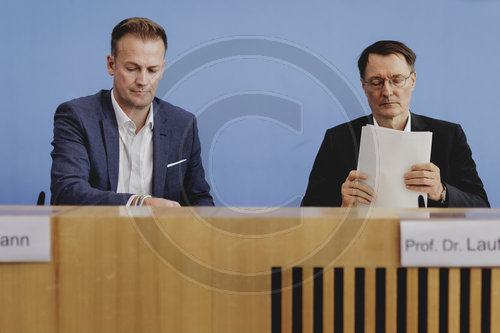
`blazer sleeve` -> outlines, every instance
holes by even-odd
[[[339,163],[335,163],[335,157],[339,155],[336,151],[334,143],[334,136],[330,128],[326,133],[314,162],[309,178],[307,189],[300,206],[341,206],[342,202],[341,197],[340,188],[343,181],[342,179],[343,173],[339,168]]]
[[[447,198],[444,207],[490,207],[488,199],[481,180],[476,170],[476,165],[473,159],[471,150],[467,142],[465,134],[461,126],[457,124],[453,134],[454,138],[452,148],[452,152],[450,156],[450,170],[451,176],[448,178],[441,178],[447,189]],[[443,206],[438,203],[429,200],[429,206]]]
[[[132,194],[120,193],[107,190],[102,190],[90,185],[91,172],[91,163],[89,153],[89,136],[81,119],[75,109],[77,107],[70,103],[63,103],[57,108],[54,118],[54,138],[52,143],[53,147],[51,154],[52,159],[51,178],[51,205],[125,205]],[[100,156],[100,163],[103,163],[103,169],[106,170],[106,156]]]
[[[183,206],[215,206],[210,192],[210,187],[206,181],[201,156],[201,147],[199,138],[196,118],[193,116],[192,126],[191,130],[193,134],[192,137],[191,152],[188,161],[187,169],[184,177],[180,204]]]

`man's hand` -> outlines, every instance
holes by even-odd
[[[371,187],[363,182],[361,181],[369,178],[365,173],[356,170],[352,170],[349,174],[346,180],[342,185],[341,191],[342,199],[342,207],[347,207],[355,205],[358,202],[364,204],[370,204],[374,199],[375,193]]]
[[[428,193],[428,198],[432,200],[437,201],[441,200],[441,196],[444,189],[441,181],[440,174],[440,170],[435,164],[431,163],[424,163],[420,164],[412,165],[411,171],[406,173],[404,176],[404,181],[407,189],[414,191],[423,192]]]
[[[147,206],[164,207],[180,207],[180,205],[178,202],[165,199],[163,198],[149,197],[144,200],[143,206]]]

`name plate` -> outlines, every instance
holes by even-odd
[[[402,221],[400,226],[401,244],[401,265],[412,267],[420,266],[461,267],[500,266],[500,221],[477,221],[472,220],[462,221]]]
[[[0,262],[46,262],[50,261],[50,246],[51,242],[50,223],[50,216],[0,216]]]

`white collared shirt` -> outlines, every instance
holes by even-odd
[[[153,105],[151,104],[147,119],[142,129],[135,135],[136,127],[133,121],[126,115],[117,102],[112,89],[111,94],[111,98],[117,121],[119,133],[119,167],[117,193],[127,193],[148,195],[152,194],[153,153],[153,127],[154,123],[153,110]],[[135,196],[131,196],[128,205]]]
[[[409,116],[405,126],[403,130],[403,131],[410,132],[411,132],[411,113],[409,113]],[[379,127],[379,125],[376,120],[373,116],[374,126]]]

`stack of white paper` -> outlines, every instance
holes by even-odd
[[[423,195],[427,204],[427,193],[407,190],[404,183],[404,174],[409,171],[414,164],[430,162],[432,138],[432,132],[408,132],[367,125],[362,128],[362,130],[358,162],[358,170],[365,172],[369,177],[364,182],[373,188],[376,194],[376,200],[372,203],[373,207],[392,207],[411,208],[418,207],[418,195]]]

